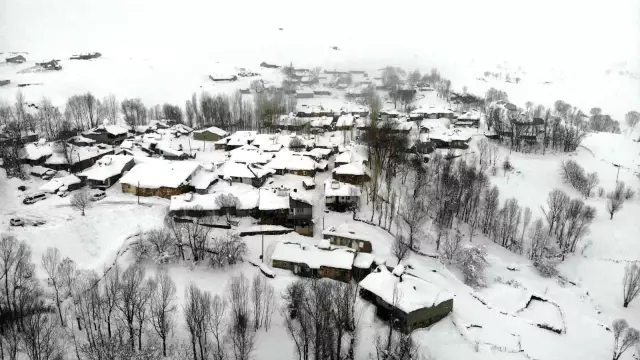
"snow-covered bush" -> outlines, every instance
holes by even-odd
[[[628,189],[627,187],[624,193],[624,196],[625,200],[629,200],[633,199],[634,195],[635,195],[635,191],[631,188],[629,187]]]
[[[485,270],[488,265],[486,258],[487,254],[486,248],[481,245],[476,246],[467,246],[460,249],[456,258],[456,262],[465,276],[464,280],[466,284],[475,287],[480,287],[485,285],[484,274]]]
[[[584,196],[589,197],[592,191],[599,182],[597,173],[586,173],[582,166],[574,160],[570,160],[566,161],[562,161],[560,170],[562,177],[565,182],[570,184]]]
[[[248,248],[245,242],[237,233],[228,232],[221,236],[214,238],[210,245],[210,250],[211,254],[210,263],[213,267],[223,267],[227,265],[232,265],[244,261],[244,257],[248,254]]]
[[[551,259],[545,258],[541,258],[533,262],[534,267],[537,269],[541,276],[548,278],[557,276],[558,272],[556,267],[557,263]]]

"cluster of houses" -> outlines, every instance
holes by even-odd
[[[438,286],[414,275],[401,264],[393,268],[387,267],[384,261],[374,256],[370,240],[366,235],[360,233],[346,223],[323,231],[323,239],[316,245],[304,244],[294,241],[283,241],[276,243],[271,258],[272,267],[291,271],[297,276],[313,278],[328,278],[343,282],[358,281],[361,296],[376,306],[377,315],[402,331],[409,333],[415,329],[427,327],[447,316],[453,309],[453,296]]]

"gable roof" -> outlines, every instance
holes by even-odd
[[[146,159],[148,160],[135,166],[125,175],[121,178],[120,182],[126,184],[137,187],[154,189],[162,187],[172,188],[176,188],[187,184],[188,180],[200,167],[199,163],[192,161],[171,161],[156,159]]]
[[[125,155],[106,155],[97,161],[95,165],[80,174],[82,176],[92,180],[103,181],[111,177],[122,173],[126,165],[133,161],[133,156]]]
[[[321,249],[317,246],[313,245],[305,245],[295,242],[277,242],[271,257],[272,260],[282,261],[305,264],[314,269],[318,269],[321,267],[329,267],[341,269],[351,269],[354,261],[355,253],[352,249],[337,248]]]
[[[223,137],[227,136],[228,134],[228,132],[224,130],[214,126],[207,128],[193,131],[193,133],[200,133],[207,132],[218,135],[218,136]]]
[[[333,173],[337,174],[346,175],[369,175],[370,173],[368,168],[361,163],[348,163],[338,167],[333,170]]]
[[[437,286],[424,280],[409,274],[403,273],[403,266],[399,265],[391,274],[385,266],[379,266],[376,270],[365,277],[359,284],[359,286],[376,295],[389,305],[393,305],[407,314],[420,309],[434,307],[445,301],[452,299],[451,295]],[[396,290],[395,297],[393,291]]]
[[[324,187],[325,197],[343,196],[361,196],[361,189],[357,186],[351,184],[345,183],[330,179],[324,181]]]

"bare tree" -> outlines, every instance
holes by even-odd
[[[100,111],[101,117],[105,118],[111,124],[117,124],[119,112],[120,105],[116,98],[114,94],[110,94],[107,96],[105,96],[100,104]]]
[[[189,332],[193,358],[195,360],[203,360],[208,358],[209,346],[207,339],[207,329],[211,320],[211,303],[212,301],[210,293],[201,291],[195,284],[191,284],[185,291],[185,300],[183,306],[183,313],[185,317],[187,328]]]
[[[132,265],[123,272],[119,283],[118,294],[119,301],[116,303],[116,307],[119,311],[128,330],[129,340],[131,349],[135,351],[135,327],[134,322],[136,319],[138,309],[141,303],[145,301],[144,297],[145,295],[143,290],[145,270],[138,265]]]
[[[166,271],[160,268],[156,274],[155,279],[151,280],[151,296],[149,300],[150,321],[155,332],[161,340],[163,356],[167,357],[167,341],[175,324],[174,317],[176,307],[174,303],[176,299],[176,285]]]
[[[257,330],[261,327],[263,318],[262,314],[263,312],[263,300],[265,284],[265,279],[260,273],[256,273],[253,278],[250,295],[253,307],[254,321],[254,330],[258,331]]]
[[[640,267],[637,262],[628,263],[625,267],[625,271],[623,279],[623,305],[626,309],[630,302],[634,300],[636,296],[640,293]]]
[[[613,322],[613,326],[612,326],[614,337],[613,356],[613,360],[618,360],[621,356],[624,353],[630,348],[636,345],[640,340],[640,332],[632,327],[629,327],[627,321],[623,319],[618,319]]]
[[[407,240],[401,235],[397,235],[394,240],[391,250],[392,253],[398,261],[399,263],[409,254],[410,248]]]
[[[215,199],[215,203],[220,209],[220,210],[224,211],[227,224],[230,224],[231,218],[231,214],[235,212],[237,208],[240,204],[238,197],[232,194],[221,194]]]
[[[249,297],[250,289],[247,279],[242,273],[241,275],[232,277],[229,284],[228,292],[228,296],[230,307],[230,322],[228,331],[229,333],[231,349],[235,360],[249,360],[254,348],[255,331],[251,325],[252,319],[256,314],[252,314],[249,307],[251,302]]]
[[[549,233],[550,235],[554,229],[555,231],[555,226],[559,221],[565,206],[569,201],[569,196],[563,191],[558,189],[554,189],[548,194],[547,203],[549,210],[542,209],[543,213],[544,213],[549,226]]]
[[[227,303],[224,297],[216,294],[211,303],[211,320],[209,324],[209,327],[215,341],[215,347],[213,355],[213,360],[224,360],[226,355],[225,348],[223,341]]]
[[[459,229],[456,229],[454,235],[447,231],[444,237],[440,252],[447,260],[452,261],[457,255],[460,249],[460,244],[462,239],[462,235]]]
[[[60,328],[55,317],[44,312],[34,312],[33,314],[22,319],[22,323],[20,335],[21,341],[21,349],[27,356],[28,360],[56,360],[64,358],[64,348]]]
[[[610,219],[613,219],[613,215],[621,209],[624,203],[625,198],[624,197],[624,191],[625,187],[624,182],[618,182],[616,186],[615,190],[607,194],[607,200],[606,207],[607,211],[610,215]]]
[[[408,230],[408,245],[410,249],[414,249],[416,238],[419,233],[422,226],[428,215],[421,200],[422,199],[414,199],[408,196],[405,200],[404,205],[399,214],[399,217],[406,223]]]
[[[64,320],[62,312],[62,302],[65,298],[62,298],[61,268],[62,258],[59,250],[56,248],[49,247],[42,256],[41,264],[47,274],[49,285],[53,288],[54,294],[54,299],[60,320],[60,324],[64,327]]]
[[[171,250],[174,245],[170,231],[165,227],[149,230],[146,234],[146,239],[153,247],[157,255],[160,255]]]
[[[85,217],[85,210],[91,206],[91,201],[89,193],[86,189],[82,189],[75,192],[73,194],[70,201],[71,207],[76,210],[81,211],[81,215]]]
[[[147,111],[144,105],[140,99],[125,99],[121,104],[121,110],[124,116],[124,120],[128,125],[133,127],[145,124],[147,116]]]

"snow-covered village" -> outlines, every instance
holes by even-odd
[[[202,30],[210,18],[203,9],[180,31],[169,19],[188,14],[176,3],[131,4],[116,0],[113,6],[74,0],[54,6],[42,0],[35,7],[16,0],[7,0],[1,32],[17,36],[0,39],[0,359],[59,360],[189,359],[198,360],[383,360],[512,359],[517,360],[640,359],[640,69],[633,69],[634,57],[589,31],[571,41],[598,41],[608,55],[548,70],[549,58],[526,62],[499,49],[518,36],[543,43],[564,29],[555,24],[537,34],[524,31],[534,20],[507,21],[512,32],[499,44],[468,45],[473,52],[458,49],[481,19],[502,19],[500,11],[513,13],[514,5],[492,0],[486,9],[475,3],[406,5],[443,13],[466,8],[446,41],[413,42],[409,49],[394,44],[402,31],[418,34],[425,29],[416,25],[370,32],[378,43],[367,51],[369,33],[353,29],[350,41],[333,28],[347,24],[328,10],[316,9],[327,30],[311,29],[299,16],[308,4],[281,4],[287,17],[264,4],[255,4],[253,16],[242,5],[228,4],[216,14],[215,31],[245,26],[246,43],[222,40],[214,50],[190,52],[188,43],[206,42]],[[574,4],[584,25],[604,13],[619,20],[607,33],[622,32],[638,5],[621,0],[615,5]],[[367,20],[385,12],[336,2],[333,7]],[[175,39],[187,38],[175,53],[156,38]],[[574,7],[559,4],[557,19],[574,18]],[[546,0],[528,10],[545,14],[558,4]],[[128,35],[138,34],[150,47],[142,51]],[[429,29],[452,25],[448,20],[434,19]],[[246,14],[246,26],[236,19],[221,14]],[[62,17],[78,17],[72,25],[59,23]],[[120,32],[105,31],[117,22]]]

